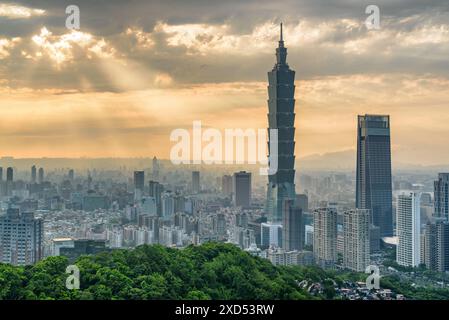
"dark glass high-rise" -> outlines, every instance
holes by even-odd
[[[356,189],[356,207],[360,209],[370,209],[371,215],[371,221],[374,225],[379,227],[381,237],[393,236],[392,192],[391,159],[390,132],[390,120],[388,115],[363,115],[358,117],[357,158]]]

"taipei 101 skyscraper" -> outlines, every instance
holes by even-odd
[[[295,133],[294,121],[295,123],[295,112],[294,114],[295,101],[294,97],[295,89],[294,81],[295,77],[295,71],[291,70],[286,62],[287,50],[284,46],[282,24],[281,22],[280,37],[278,48],[276,48],[276,63],[271,71],[268,72],[268,78],[269,82],[268,91],[268,119],[269,129],[277,129],[278,135],[278,167],[277,172],[269,176],[269,180],[267,188],[267,204],[266,208],[269,222],[278,223],[282,222],[283,203],[287,199],[295,200],[295,185],[294,183],[295,171],[294,167],[295,159],[294,151],[295,145],[294,137]]]

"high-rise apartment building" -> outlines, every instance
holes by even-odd
[[[397,201],[397,228],[398,244],[396,254],[397,258],[396,258],[398,265],[415,267],[419,266],[420,262],[421,247],[420,216],[420,194],[415,192],[407,194],[399,194]]]
[[[345,268],[358,272],[364,272],[370,261],[370,213],[368,209],[355,209],[344,212],[343,230],[344,238],[343,263]]]
[[[329,207],[315,209],[313,215],[314,216],[313,223],[313,249],[315,262],[323,268],[334,267],[337,260],[337,212],[336,208],[329,206]]]
[[[358,116],[357,141],[357,161],[356,184],[356,208],[363,209],[369,209],[371,214],[372,222],[375,226],[379,226],[381,237],[393,236],[392,193],[391,162],[390,133],[390,120],[388,115],[364,115]]]
[[[41,219],[35,219],[34,214],[26,212],[20,213],[18,208],[8,208],[6,214],[6,215],[0,217],[0,262],[15,265],[30,265],[35,263],[42,259],[43,255],[43,223]]]
[[[449,271],[449,223],[445,221],[440,220],[435,222],[426,224],[424,236],[424,263],[428,269],[441,272]]]
[[[435,207],[434,213],[435,217],[449,219],[449,173],[439,173],[438,178],[434,183],[434,209]]]

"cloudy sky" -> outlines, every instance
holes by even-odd
[[[74,0],[0,2],[0,154],[18,157],[48,157],[157,156],[167,159],[172,144],[169,140],[170,131],[177,128],[191,128],[193,120],[201,120],[204,127],[227,128],[264,128],[267,124],[267,73],[274,64],[280,22],[284,21],[284,36],[288,52],[288,64],[296,71],[297,157],[355,149],[357,114],[374,113],[391,114],[393,161],[427,165],[449,163],[449,4],[447,0],[390,0],[380,1],[280,0],[166,0],[162,1]],[[379,30],[367,30],[365,9],[370,3],[380,7],[381,23]],[[66,7],[73,4],[79,6],[81,15],[79,32],[66,29]]]

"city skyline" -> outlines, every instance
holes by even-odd
[[[3,8],[0,14],[0,61],[0,106],[4,111],[0,142],[1,154],[17,157],[135,157],[156,155],[160,158],[168,158],[170,131],[177,128],[190,128],[193,120],[201,119],[205,125],[221,129],[230,127],[265,128],[265,74],[259,66],[270,65],[273,57],[271,48],[278,36],[278,22],[284,21],[285,32],[289,37],[290,63],[298,67],[298,78],[294,84],[302,91],[297,97],[298,105],[295,140],[303,142],[294,149],[298,159],[313,155],[354,150],[353,130],[358,113],[389,114],[394,124],[391,129],[393,162],[426,165],[443,165],[449,163],[449,150],[437,146],[443,145],[449,136],[449,129],[444,124],[449,120],[445,109],[448,96],[447,54],[449,50],[448,5],[432,0],[425,8],[416,3],[379,1],[383,20],[380,30],[366,30],[364,7],[339,4],[334,6],[303,1],[292,1],[279,8],[267,2],[264,6],[256,6],[254,2],[232,4],[240,9],[238,16],[233,15],[229,5],[219,5],[215,14],[201,15],[209,10],[212,4],[202,6],[196,1],[176,3],[178,10],[169,11],[164,4],[136,2],[119,19],[108,19],[118,10],[113,1],[104,7],[81,0],[81,28],[79,32],[71,32],[64,27],[65,11],[54,1],[33,5],[28,1],[17,1],[25,15]],[[101,27],[94,23],[94,16],[105,24]]]

